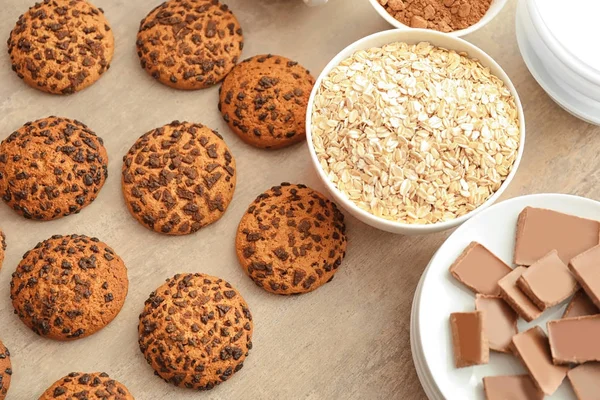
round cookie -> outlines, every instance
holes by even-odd
[[[6,237],[2,230],[0,228],[0,269],[2,268],[3,260],[4,262],[6,248],[7,246],[6,241]]]
[[[26,218],[45,221],[57,219],[80,211],[94,200],[107,179],[108,156],[102,140],[84,124],[79,121],[55,117],[49,117],[37,121],[28,123],[12,134],[0,144],[0,197],[15,211]]]
[[[122,174],[122,187],[126,203],[131,214],[143,225],[157,232],[172,235],[183,235],[192,233],[218,220],[223,215],[232,199],[236,184],[235,161],[221,135],[203,125],[176,121],[168,125],[151,131],[139,138],[124,158]]]
[[[12,373],[12,368],[10,358],[10,353],[9,351],[0,340],[0,400],[4,400],[6,397],[10,386]]]
[[[25,254],[12,276],[11,287],[11,297],[15,312],[23,322],[38,335],[57,340],[65,341],[87,337],[108,325],[119,313],[124,303],[128,289],[127,269],[119,256],[109,247],[97,239],[79,235],[63,236],[57,235],[41,243]]]
[[[77,399],[94,400],[134,400],[134,398],[123,384],[111,378],[105,373],[79,373],[75,372],[67,375],[56,382],[43,393],[39,400],[73,400]]]
[[[14,71],[31,87],[54,94],[72,94],[95,83],[109,67],[114,53],[114,38],[110,27],[101,9],[84,0],[45,0],[41,3],[37,3],[20,17],[8,40],[8,50]]]
[[[147,361],[162,379],[177,386],[201,390],[208,390],[225,381],[242,368],[252,344],[253,323],[251,314],[247,304],[237,290],[227,282],[219,278],[197,273],[176,275],[151,294],[140,317],[139,328],[139,346]]]
[[[272,293],[286,295],[307,293],[318,288],[332,279],[345,255],[347,240],[345,232],[344,217],[335,204],[319,193],[303,185],[292,185],[288,183],[282,183],[257,197],[241,220],[236,237],[236,252],[242,267],[258,286]]]
[[[315,82],[309,71],[293,61],[281,56],[259,55],[246,60],[236,66],[224,81],[220,91],[219,109],[230,128],[246,143],[260,148],[279,149],[303,141],[306,136],[305,124],[308,101]]]
[[[141,23],[137,38],[137,48],[142,67],[153,77],[165,85],[178,89],[187,90],[203,89],[214,85],[222,80],[236,64],[243,48],[243,35],[239,22],[227,6],[220,3],[216,0],[170,0],[153,9]]]

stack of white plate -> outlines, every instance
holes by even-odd
[[[458,228],[436,252],[425,271],[417,288],[413,303],[411,321],[411,344],[414,363],[422,385],[430,400],[481,400],[485,398],[482,382],[484,376],[513,375],[526,373],[518,359],[511,355],[491,352],[489,365],[455,369],[449,319],[450,313],[474,311],[475,296],[450,276],[449,267],[471,241],[480,242],[510,265],[513,254],[516,226],[519,213],[527,206],[545,208],[590,219],[600,219],[600,202],[573,196],[557,194],[540,194],[515,198],[496,204],[478,214]],[[545,330],[547,321],[561,318],[565,305],[546,311],[542,317],[530,324],[519,320],[519,330],[524,331],[537,324]],[[558,400],[576,400],[569,383],[565,381],[558,391],[547,399]]]
[[[419,306],[418,307],[421,290],[425,274],[423,274],[417,287],[413,301],[411,315],[410,338],[412,355],[416,370],[421,384],[428,398],[432,400],[444,400],[444,398],[437,387],[424,360],[423,352],[418,325]],[[426,270],[426,272],[429,268],[429,264]]]
[[[600,0],[571,0],[567,2],[560,0],[520,0],[517,7],[516,28],[518,44],[525,63],[536,80],[555,102],[572,114],[581,119],[600,126],[600,54],[598,42],[600,35],[600,24],[597,19],[600,14]]]

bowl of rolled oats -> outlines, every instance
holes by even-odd
[[[412,29],[380,32],[359,40],[342,51],[327,65],[317,80],[309,101],[307,112],[307,139],[312,160],[320,177],[338,203],[358,219],[381,230],[408,235],[433,233],[456,227],[495,202],[510,183],[518,168],[524,150],[525,128],[523,109],[517,93],[508,76],[492,58],[469,42],[433,30]]]

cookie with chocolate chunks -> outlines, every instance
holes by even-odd
[[[66,341],[87,337],[108,325],[119,313],[124,303],[128,290],[127,270],[122,260],[109,246],[95,238],[79,235],[62,236],[57,235],[40,243],[33,249],[26,253],[12,276],[11,287],[11,297],[15,312],[23,322],[38,335],[57,340]]]
[[[64,118],[50,117],[33,122],[29,122],[5,139],[0,145],[0,197],[16,212],[26,218],[45,221],[57,219],[80,211],[94,200],[103,186],[107,177],[108,156],[102,140],[84,124],[78,121]]]
[[[228,6],[220,3],[216,0],[170,0],[153,9],[141,23],[137,38],[137,50],[142,66],[153,78],[166,85],[177,89],[188,90],[203,89],[214,85],[222,80],[236,64],[243,48],[243,33],[238,21]]]
[[[283,183],[256,197],[239,224],[236,240],[236,251],[241,266],[259,287],[276,294],[286,295],[307,293],[316,289],[333,279],[345,255],[347,241],[344,217],[335,204],[318,192],[303,185],[292,185],[288,183]]]
[[[202,274],[176,274],[150,295],[140,316],[139,325],[139,346],[149,364],[163,380],[180,387],[202,390],[208,390],[225,381],[241,369],[252,345],[253,322],[251,313],[247,304],[238,291],[230,284],[222,279]]]
[[[10,353],[8,349],[4,345],[0,340],[0,400],[4,400],[6,397],[10,386],[12,373],[12,368],[10,358]]]
[[[111,378],[105,373],[83,373],[73,372],[58,380],[43,393],[39,400],[73,400],[77,399],[94,400],[134,400],[134,398],[123,384]]]
[[[46,0],[37,3],[20,17],[8,40],[8,50],[14,72],[31,87],[53,94],[73,94],[93,84],[109,69],[114,51],[114,38],[110,26],[101,9],[84,0]]]
[[[219,109],[226,123],[245,142],[258,148],[279,149],[303,141],[306,136],[305,121],[309,97],[315,82],[309,71],[295,62],[284,57],[271,55],[259,55],[246,60],[236,66],[224,81],[220,91]]]
[[[0,269],[2,268],[3,260],[4,262],[6,248],[7,246],[6,241],[6,237],[3,231],[0,228]]]
[[[137,140],[125,157],[122,173],[122,188],[129,211],[141,224],[157,232],[172,235],[183,235],[192,233],[220,219],[226,210],[232,199],[236,184],[236,166],[235,161],[221,135],[205,126],[186,122],[175,121],[168,125],[150,131]]]

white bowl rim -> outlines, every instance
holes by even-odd
[[[417,233],[426,233],[450,229],[463,223],[481,211],[493,204],[504,192],[516,174],[522,158],[524,150],[526,133],[523,107],[515,87],[503,68],[488,54],[473,44],[461,38],[448,35],[434,30],[412,28],[407,30],[392,29],[379,32],[369,35],[349,45],[338,53],[324,68],[317,79],[309,98],[306,116],[306,134],[310,155],[320,177],[337,200],[343,203],[345,208],[349,208],[366,220],[373,221],[379,225],[385,226],[384,230],[396,232],[400,229]],[[513,94],[519,115],[520,135],[519,147],[515,161],[510,172],[498,190],[483,203],[475,209],[457,218],[447,221],[430,224],[409,224],[381,218],[359,207],[345,196],[329,179],[323,170],[315,150],[312,138],[312,115],[314,99],[323,79],[344,59],[355,53],[363,44],[375,39],[388,36],[393,37],[386,43],[402,42],[405,35],[427,35],[461,43],[472,50],[480,52],[485,56],[486,60],[478,59],[485,66],[493,65],[500,73],[495,75],[500,78]],[[427,41],[431,39],[420,39],[413,42]]]
[[[446,33],[448,35],[456,37],[461,37],[472,33],[480,29],[494,19],[505,6],[509,0],[496,0],[501,4],[500,7],[489,9],[480,20],[474,24],[466,28]],[[376,0],[369,0],[374,9],[390,24],[399,29],[416,29],[418,28],[413,28],[399,21],[395,18]]]

